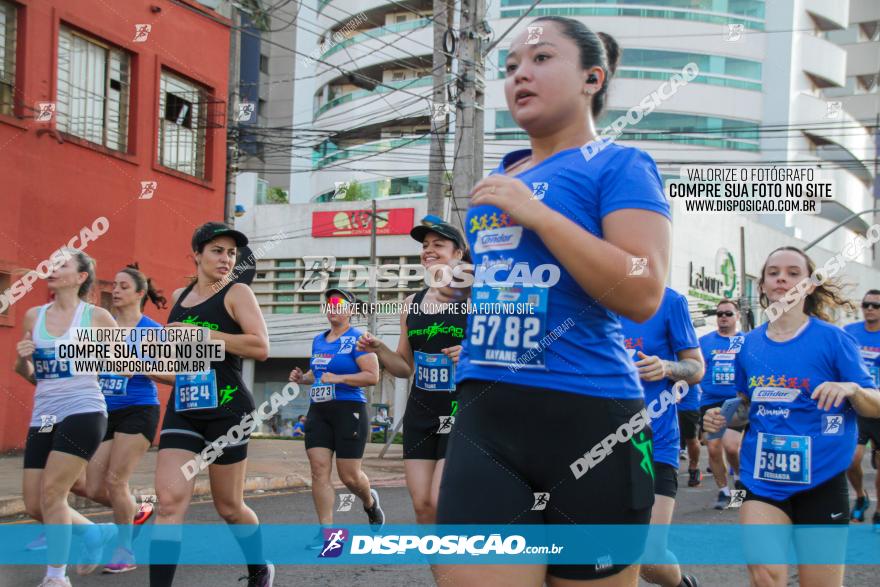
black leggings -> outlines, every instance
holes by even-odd
[[[438,524],[648,524],[654,499],[653,463],[647,450],[651,447],[651,430],[647,426],[634,438],[645,451],[640,450],[630,441],[619,443],[582,475],[576,477],[571,465],[644,408],[643,400],[615,400],[523,386],[468,380],[459,386],[459,410],[450,436],[438,507]],[[547,572],[562,579],[595,579],[619,573],[629,565],[603,565],[600,556],[595,565],[550,565]],[[643,540],[624,555],[636,559],[644,549]],[[537,493],[550,493],[543,508],[536,508]]]

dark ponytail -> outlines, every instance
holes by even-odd
[[[162,291],[155,288],[151,279],[139,270],[138,262],[135,262],[128,265],[120,271],[130,276],[134,282],[136,292],[146,292],[146,295],[142,296],[141,301],[141,310],[142,312],[146,304],[147,298],[159,309],[164,309],[167,305],[167,299],[162,295]]]
[[[569,18],[557,16],[541,16],[530,24],[541,22],[553,22],[558,24],[562,33],[573,41],[579,48],[581,67],[586,70],[596,66],[601,67],[605,73],[605,79],[601,88],[592,96],[591,109],[594,118],[598,117],[603,110],[607,101],[608,87],[620,61],[621,50],[615,39],[606,33],[595,33],[580,21]]]

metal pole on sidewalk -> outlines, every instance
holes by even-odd
[[[371,224],[370,249],[370,269],[368,273],[369,285],[369,306],[370,310],[369,321],[369,331],[373,336],[378,336],[377,329],[377,319],[376,312],[374,311],[377,299],[376,280],[376,276],[378,272],[376,249],[377,224],[378,220],[376,210],[376,200],[372,198],[371,203],[370,226]],[[373,399],[371,403],[375,403],[375,396],[377,392],[379,396],[379,400],[381,400],[382,370],[380,369],[378,386],[374,386]]]

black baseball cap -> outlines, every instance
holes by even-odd
[[[410,232],[412,238],[421,243],[429,232],[434,232],[456,243],[457,248],[467,250],[467,244],[462,234],[457,228],[434,215],[428,215],[422,218],[420,225],[414,227]]]
[[[237,247],[242,247],[248,245],[248,240],[247,236],[224,223],[218,222],[207,222],[198,228],[194,233],[192,239],[192,250],[197,252],[202,245],[219,236],[228,236],[234,239]]]

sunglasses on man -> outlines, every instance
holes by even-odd
[[[870,309],[868,308],[875,310],[880,309],[880,303],[868,302],[862,302],[861,307],[864,309]]]
[[[717,316],[715,317],[731,317],[735,316],[733,311],[717,311],[715,315]]]

